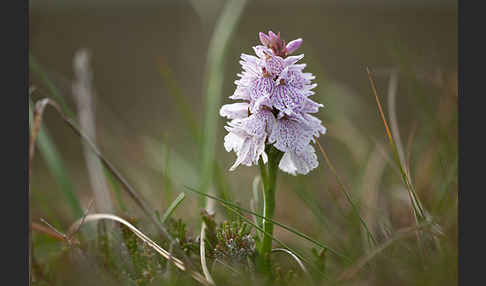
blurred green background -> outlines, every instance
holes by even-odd
[[[366,73],[366,66],[371,69],[387,116],[389,116],[389,88],[391,71],[399,70],[395,107],[396,119],[403,147],[409,158],[412,179],[426,209],[440,220],[455,242],[457,229],[457,147],[457,1],[310,1],[287,1],[250,1],[244,9],[225,56],[223,95],[221,104],[227,103],[235,88],[236,73],[240,71],[239,58],[240,53],[253,54],[251,47],[258,44],[258,31],[280,31],[283,39],[288,41],[301,37],[304,41],[299,51],[305,54],[306,71],[316,74],[317,89],[313,99],[325,105],[318,114],[328,133],[319,139],[340,176],[348,186],[364,217],[378,237],[413,224],[408,198],[392,155]],[[226,1],[158,1],[154,0],[124,1],[93,1],[30,0],[29,47],[32,55],[72,109],[76,110],[71,91],[74,53],[81,48],[89,49],[94,80],[96,115],[96,141],[102,151],[161,214],[179,193],[185,191],[183,185],[198,187],[201,179],[201,147],[191,134],[191,124],[202,129],[208,45],[216,22]],[[339,247],[361,238],[345,222],[350,209],[324,159],[318,154],[320,165],[307,176],[293,177],[280,172],[277,185],[276,219]],[[77,217],[70,208],[58,182],[40,154],[33,161],[31,184],[33,218],[44,217],[65,230]],[[85,208],[93,196],[80,140],[53,112],[46,112],[44,121],[61,157],[74,192]],[[237,157],[223,149],[224,119],[218,117],[215,154],[222,180],[233,199],[248,207],[254,178],[259,168],[242,166],[232,172],[227,171]],[[198,233],[200,205],[196,196],[189,195],[173,216],[186,219],[194,234]],[[48,89],[37,73],[30,73],[31,84],[38,89],[31,96],[35,99],[48,95]],[[277,228],[276,237],[296,244],[300,239]],[[142,215],[129,198],[124,197],[130,216]]]

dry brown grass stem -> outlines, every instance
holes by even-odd
[[[33,159],[35,154],[35,145],[40,128],[42,120],[43,113],[45,108],[47,104],[50,104],[56,108],[60,110],[60,108],[57,103],[52,101],[48,99],[44,99],[38,101],[35,106],[34,110],[34,114],[32,127],[31,134],[29,141],[29,179],[31,176],[31,172]]]
[[[402,164],[397,146],[394,140],[388,124],[383,111],[381,103],[378,97],[372,74],[369,68],[366,68],[369,80],[377,105],[381,118],[384,124],[386,133],[394,154],[395,159],[400,169],[403,181],[407,188],[409,197],[413,207],[413,211],[417,224],[421,222],[426,219],[426,215],[419,199],[418,198],[407,172]]]
[[[72,229],[66,234],[65,234],[58,230],[44,219],[40,218],[41,221],[44,225],[39,224],[35,222],[32,222],[31,229],[45,234],[59,240],[66,242],[70,246],[79,244],[79,241],[73,236],[77,233],[84,222],[87,215],[94,201],[95,200],[91,200],[87,208],[84,213],[83,217],[80,219],[80,223],[77,228]]]
[[[142,232],[124,219],[112,214],[107,214],[100,213],[88,215],[84,218],[84,222],[97,221],[102,220],[108,220],[115,221],[122,224],[135,234],[135,235],[158,253],[175,265],[178,268],[183,271],[188,271],[191,276],[197,281],[204,285],[215,285],[207,280],[204,276],[197,272],[192,270],[188,270],[185,264],[179,259],[175,257],[168,251],[161,247]],[[77,228],[83,223],[83,219],[79,219],[79,220],[72,224],[68,231],[72,231]]]
[[[36,231],[47,235],[51,237],[60,241],[65,241],[65,235],[56,230],[54,230],[50,227],[46,226],[36,222],[32,222],[31,225],[31,229]]]
[[[63,120],[87,145],[91,150],[100,160],[106,168],[121,184],[123,188],[128,194],[142,210],[146,216],[150,218],[152,222],[163,236],[172,242],[174,240],[161,223],[157,217],[155,212],[149,205],[136,191],[120,173],[114,166],[112,163],[105,158],[94,143],[81,130],[74,122],[74,121],[65,115],[58,104],[50,98],[45,98],[37,101],[35,105],[34,116],[34,128],[30,140],[30,149],[33,149],[42,118],[43,111],[47,105],[51,105],[57,112]],[[181,250],[181,254],[186,262],[188,267],[193,267],[192,263],[185,253]],[[33,151],[31,151],[30,157],[30,161],[33,156]]]

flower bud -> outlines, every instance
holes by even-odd
[[[303,41],[301,38],[299,38],[297,39],[292,41],[287,44],[285,49],[287,54],[291,54],[299,48]]]

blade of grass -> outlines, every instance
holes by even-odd
[[[336,178],[338,182],[341,187],[341,190],[352,207],[352,208],[356,215],[358,217],[368,236],[371,239],[372,243],[376,245],[376,241],[369,229],[366,223],[363,219],[359,212],[358,208],[352,200],[343,182],[340,177],[337,173],[334,167],[331,163],[326,153],[323,148],[319,142],[316,137],[315,141],[319,147],[320,151],[324,158],[329,168]]]
[[[34,108],[31,100],[29,100],[29,119],[31,132],[35,132],[35,129],[37,128],[37,134],[31,134],[35,137],[31,140],[31,155],[29,166],[29,173],[31,173],[32,161],[36,144],[39,149],[40,154],[46,162],[49,170],[54,176],[56,182],[66,199],[74,217],[82,216],[83,212],[80,202],[74,191],[74,188],[68,175],[61,155],[58,151],[56,146],[49,134],[48,129],[44,126],[40,126],[42,117],[38,117],[38,123],[35,123],[33,113]],[[38,124],[38,128],[34,126]]]
[[[164,184],[164,188],[165,194],[167,199],[172,197],[171,191],[172,187],[170,173],[170,159],[171,161],[170,155],[171,151],[169,146],[168,137],[166,134],[164,140],[165,141],[164,148],[165,159],[164,161],[165,165],[163,171]]]
[[[335,250],[326,245],[311,238],[305,234],[288,226],[278,222],[272,219],[264,218],[288,231],[312,243],[317,246],[328,250],[335,255],[348,261],[349,262],[349,258]],[[187,186],[185,186],[186,189],[197,194],[210,198],[219,202],[224,206],[228,206],[235,209],[251,214],[263,219],[263,216],[250,210],[248,210],[230,202],[221,199],[216,197],[196,190]]]
[[[123,188],[141,209],[151,220],[162,235],[172,242],[175,241],[158,219],[156,213],[144,199],[143,199],[120,173],[102,154],[94,143],[81,130],[74,121],[66,116],[62,111],[59,105],[54,100],[47,98],[45,98],[38,101],[35,109],[44,110],[44,107],[48,105],[52,106],[53,108],[62,119],[90,148],[93,153],[97,156],[112,175],[122,184]],[[185,260],[188,267],[193,267],[191,262],[188,258],[184,251],[180,250]]]
[[[165,183],[167,183],[174,189],[178,189],[180,184],[179,182],[191,182],[191,184],[196,184],[199,180],[199,175],[195,167],[190,160],[186,159],[182,154],[176,150],[166,142],[149,137],[143,137],[143,141],[142,139],[145,160],[153,169],[162,174],[171,175],[168,178],[167,176],[163,179],[170,181]],[[169,155],[171,159],[167,159]],[[170,174],[168,173],[170,169]]]
[[[59,103],[63,110],[69,118],[74,118],[74,114],[68,106],[64,98],[60,94],[59,90],[57,88],[49,78],[45,72],[38,63],[34,57],[29,51],[29,70],[33,72],[39,76],[43,83],[48,89],[51,96]]]
[[[221,100],[222,94],[224,74],[224,59],[232,36],[242,13],[247,2],[246,0],[233,0],[226,3],[214,29],[209,45],[206,66],[207,75],[205,96],[205,105],[203,126],[204,134],[202,138],[202,160],[201,171],[202,175],[201,190],[206,193],[208,189],[212,184],[214,168],[214,156],[215,150],[218,119],[219,118],[218,109]],[[201,205],[205,205],[205,198],[202,196]]]
[[[123,213],[126,213],[128,210],[123,200],[120,188],[119,188],[115,179],[111,173],[105,168],[103,168],[105,175],[108,179],[108,181],[112,187],[114,193],[117,201],[117,203],[120,209]]]
[[[173,71],[163,58],[161,58],[159,63],[160,71],[162,77],[168,86],[169,93],[176,103],[176,107],[183,118],[197,146],[200,146],[202,138],[200,132],[197,120],[194,116],[194,111],[190,107],[192,106],[183,95],[181,87],[178,80],[174,76]],[[215,188],[221,196],[227,200],[231,200],[231,194],[229,185],[226,181],[218,162],[214,161],[214,174]],[[226,212],[227,217],[231,218],[232,213]],[[168,149],[168,143],[166,145]]]
[[[160,58],[159,63],[159,67],[160,73],[163,79],[167,85],[169,95],[173,98],[175,102],[175,106],[178,110],[178,112],[184,120],[190,131],[197,143],[200,143],[199,133],[198,122],[195,117],[193,110],[189,107],[193,106],[188,101],[182,94],[182,89],[180,86],[179,81],[175,78],[172,70],[166,61],[162,58]]]
[[[361,190],[360,194],[360,201],[363,206],[362,210],[362,214],[372,229],[376,231],[381,220],[386,218],[378,215],[379,201],[379,187],[387,164],[381,155],[379,150],[380,146],[376,145],[370,154],[363,169],[360,181]],[[370,239],[365,237],[362,239]]]
[[[178,206],[182,203],[185,198],[185,193],[180,193],[177,197],[170,205],[163,215],[161,219],[161,223],[163,224],[167,223],[166,222],[170,217]]]
[[[399,167],[403,182],[407,189],[413,208],[414,215],[417,222],[421,222],[426,219],[425,215],[424,210],[420,201],[417,196],[413,185],[412,185],[407,173],[402,165],[398,151],[397,147],[394,141],[387,122],[379,99],[377,93],[370,69],[366,68],[371,87],[377,104],[380,115],[385,127],[386,134],[392,148],[395,160]]]
[[[303,202],[326,229],[329,230],[331,225],[328,220],[326,216],[323,214],[324,212],[322,208],[318,203],[318,201],[316,197],[312,197],[306,190],[305,185],[304,187],[303,182],[296,182],[298,187],[295,187],[291,188],[292,190],[302,201]],[[299,180],[298,181],[302,178],[297,178]],[[332,234],[332,232],[328,233]]]
[[[413,141],[414,141],[416,132],[417,132],[418,121],[416,120],[415,120],[412,126],[412,129],[409,136],[407,143],[406,154],[406,158],[405,162],[406,166],[406,170],[409,172],[409,176],[411,176],[411,157]]]
[[[218,195],[222,197],[224,199],[228,201],[233,201],[233,197],[232,195],[230,186],[226,176],[223,172],[222,168],[220,166],[217,162],[215,162],[214,173],[214,177],[215,183],[214,188]],[[225,213],[225,214],[230,220],[235,219],[232,214],[224,209]]]
[[[30,71],[38,75],[43,83],[47,87],[50,96],[60,103],[63,111],[71,120],[75,116],[72,110],[68,106],[64,97],[62,97],[60,91],[50,79],[42,68],[38,63],[34,56],[29,52],[29,67]],[[78,201],[75,212],[75,215],[78,216],[82,215],[81,207],[79,201]],[[67,195],[71,204],[77,204],[73,201],[78,199],[71,194],[69,194],[73,192],[66,191],[69,193]],[[42,135],[39,135],[39,142],[43,141],[41,139]],[[104,168],[105,174],[107,173],[106,167]],[[120,207],[122,209],[124,208],[121,204]],[[51,141],[48,137],[47,141]],[[50,145],[54,145],[52,141]],[[117,190],[113,184],[115,191]],[[46,127],[41,128],[46,130]],[[60,155],[56,156],[60,158]],[[67,182],[63,182],[64,184]],[[120,200],[117,201],[120,202]]]
[[[42,68],[38,63],[33,55],[29,51],[29,70],[34,73],[38,75],[43,83],[47,88],[49,92],[48,95],[53,98],[54,98],[56,102],[59,102],[61,106],[63,111],[67,116],[69,118],[73,119],[75,115],[74,114],[67,104],[65,98],[61,96],[61,94],[59,90],[53,82],[49,78],[45,72]],[[82,214],[81,208],[78,202],[79,207],[76,211],[76,217]],[[74,200],[70,194],[68,199],[72,202]],[[105,173],[108,171],[104,168]],[[46,127],[41,128],[46,130]],[[39,139],[40,141],[44,141],[40,138]],[[51,141],[51,145],[54,143]],[[121,206],[120,204],[120,208],[124,208]],[[50,141],[49,138],[46,140]],[[43,135],[38,135],[41,137]]]

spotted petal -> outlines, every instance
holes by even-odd
[[[317,155],[315,154],[315,150],[312,145],[307,145],[304,151],[300,153],[292,152],[286,152],[283,156],[279,164],[279,168],[283,171],[293,175],[300,174],[305,175],[313,169],[317,167],[318,165]]]
[[[249,108],[249,104],[246,102],[238,102],[240,103],[227,104],[222,106],[220,110],[220,116],[230,118],[228,119],[232,119],[243,118],[248,117]]]
[[[275,89],[273,97],[273,106],[279,110],[284,112],[285,114],[290,115],[294,112],[299,111],[303,108],[303,105],[305,100],[305,96],[298,90],[293,87],[289,85],[283,84],[279,84]]]

